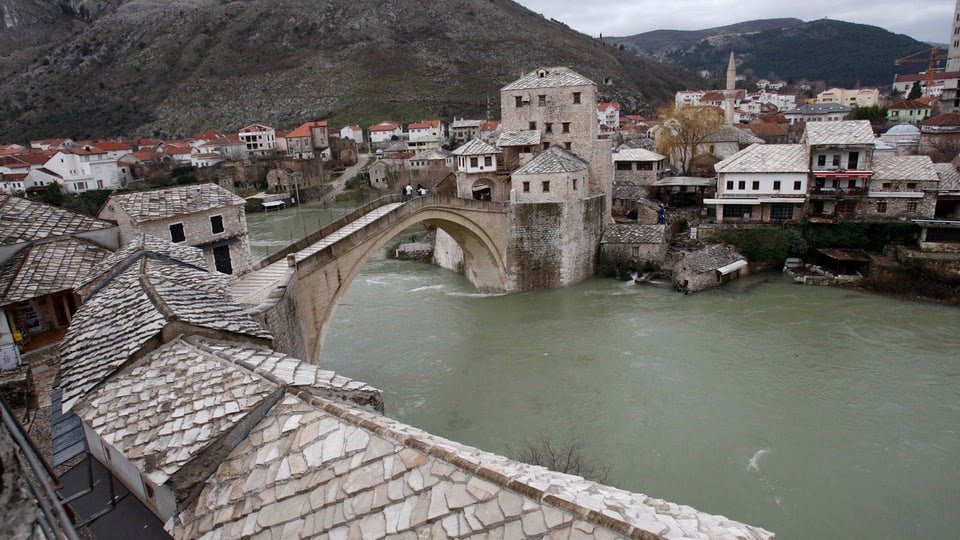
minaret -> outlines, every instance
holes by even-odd
[[[723,93],[725,100],[725,122],[732,125],[734,121],[734,113],[736,94],[735,83],[736,85],[736,74],[735,57],[733,51],[731,51],[726,76],[726,87]]]
[[[949,45],[945,72],[955,72],[960,71],[960,0],[957,0],[955,9],[951,35],[951,39]]]

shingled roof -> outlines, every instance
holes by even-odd
[[[244,200],[216,184],[206,183],[207,184],[190,185],[154,190],[111,195],[104,207],[115,205],[121,208],[136,224],[209,209],[245,205]]]
[[[872,126],[868,120],[844,120],[840,121],[816,122],[808,122],[805,127],[804,138],[807,144],[812,146],[833,145],[873,145],[875,141]]]
[[[81,214],[59,207],[6,194],[0,194],[0,245],[9,245],[69,235],[114,227],[110,222]]]
[[[170,323],[202,328],[209,333],[268,343],[273,337],[231,300],[227,276],[197,267],[197,256],[191,264],[171,258],[165,253],[151,250],[150,246],[163,241],[142,239],[111,259],[116,267],[108,267],[103,275],[86,282],[88,298],[75,316],[60,349],[64,411],[70,409],[83,395],[98,385],[129,360],[130,356],[156,347],[160,332]],[[199,251],[195,248],[185,247],[181,249]]]
[[[719,173],[740,173],[745,172],[768,173],[789,173],[796,172],[801,173],[809,171],[809,166],[806,146],[799,144],[755,144],[715,164],[715,170]]]
[[[538,69],[530,72],[519,79],[505,86],[500,90],[504,91],[556,87],[595,85],[593,81],[566,67],[549,67]]]
[[[514,175],[533,174],[546,174],[576,172],[583,171],[588,168],[588,163],[576,155],[560,146],[554,145],[539,154],[526,164],[514,172]]]

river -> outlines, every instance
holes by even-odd
[[[324,367],[383,388],[387,415],[448,438],[503,454],[543,435],[555,443],[580,442],[588,458],[609,468],[607,483],[767,528],[783,539],[824,538],[957,538],[960,521],[960,309],[900,301],[847,290],[798,286],[775,274],[751,276],[720,289],[684,296],[664,286],[638,285],[596,278],[569,288],[507,295],[478,294],[462,276],[430,266],[378,256],[368,262],[337,307],[320,359]]]

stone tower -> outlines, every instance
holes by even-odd
[[[725,113],[725,122],[728,124],[734,124],[734,114],[736,95],[736,72],[735,57],[733,51],[731,51],[726,74],[726,86],[723,92],[725,103],[724,107]]]

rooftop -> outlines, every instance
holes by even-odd
[[[952,163],[934,163],[934,167],[940,179],[938,188],[944,190],[960,190],[960,173]]]
[[[527,163],[515,171],[513,175],[534,174],[544,174],[577,172],[587,170],[588,166],[587,162],[560,146],[554,145],[539,154]]]
[[[641,243],[648,244],[658,244],[664,242],[666,237],[666,226],[662,224],[654,225],[630,224],[618,224],[610,224],[605,227],[601,243],[606,244],[622,243],[635,244]]]
[[[902,156],[882,154],[875,156],[872,167],[874,180],[910,180],[926,182],[939,182],[939,177],[932,161],[929,156],[923,155]]]
[[[497,147],[518,146],[539,146],[541,134],[539,130],[523,130],[525,131],[508,132],[504,132],[499,135],[497,142]]]
[[[55,206],[22,198],[7,194],[0,194],[0,245],[10,245],[70,235],[115,227],[112,223]]]
[[[805,125],[804,139],[807,144],[812,146],[835,145],[873,145],[875,141],[872,126],[868,120],[843,120],[845,121],[809,122]]]
[[[594,82],[567,67],[548,67],[535,70],[528,73],[519,79],[503,87],[500,91],[506,91],[541,88],[560,87],[587,86],[595,86]]]
[[[715,164],[716,173],[765,173],[789,173],[793,172],[802,173],[809,172],[809,166],[806,146],[799,144],[753,144],[747,148]]]
[[[649,150],[641,148],[622,148],[612,154],[614,161],[660,161],[665,159],[665,156]]]
[[[245,205],[244,200],[216,184],[208,183],[204,184],[180,186],[171,188],[111,195],[103,209],[110,209],[114,206],[121,208],[136,224],[211,209]]]
[[[454,150],[452,154],[465,156],[474,155],[486,155],[499,153],[499,150],[480,139],[474,138]]]

